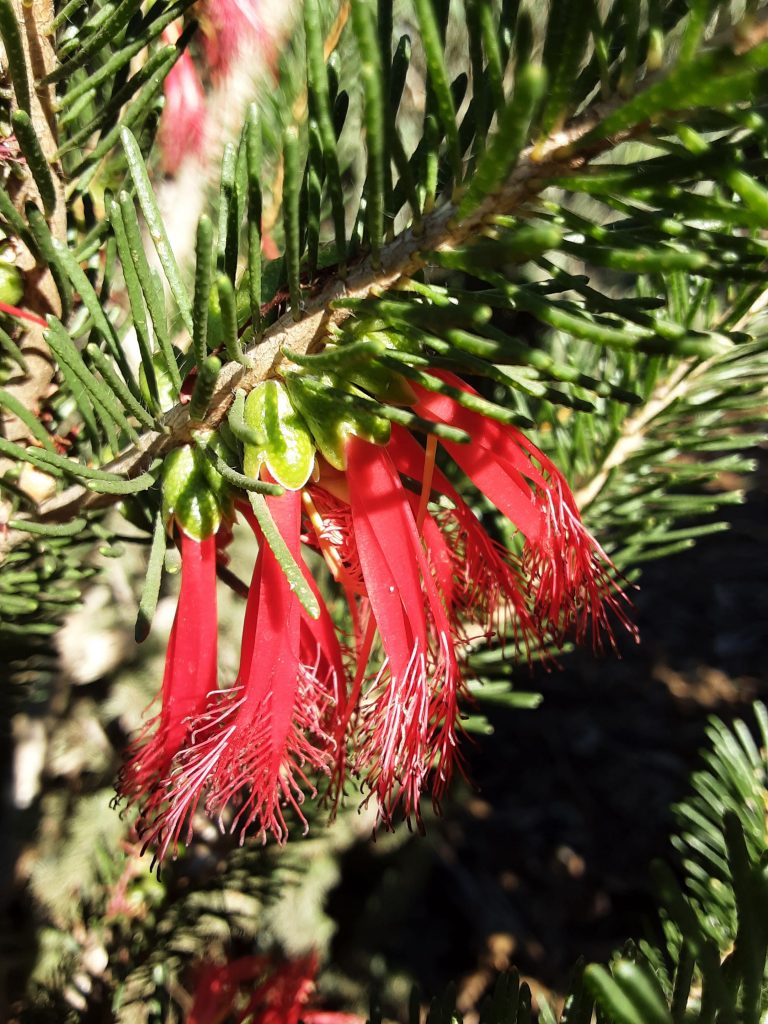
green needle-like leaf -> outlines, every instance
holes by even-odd
[[[260,181],[262,158],[262,131],[257,104],[250,104],[245,128],[246,138],[246,153],[248,188],[248,291],[253,332],[256,338],[260,337],[261,327],[261,280],[262,272],[261,249],[261,234],[262,200]]]
[[[346,253],[345,205],[341,181],[327,74],[323,49],[323,38],[318,0],[305,0],[303,5],[307,52],[307,71],[309,87],[315,99],[315,112],[322,143],[327,185],[330,198],[336,245],[336,257],[343,276]]]
[[[148,559],[144,584],[142,588],[135,628],[135,639],[137,643],[142,643],[149,634],[157,605],[166,551],[166,533],[160,512],[159,512],[155,518],[153,530],[152,542]]]
[[[367,229],[374,265],[379,265],[379,255],[384,233],[385,182],[384,165],[386,155],[386,142],[384,100],[384,86],[381,56],[378,45],[373,0],[351,0],[352,24],[360,57],[360,72],[365,102],[364,111],[368,157],[366,182],[364,192]]]
[[[270,513],[265,497],[260,493],[249,492],[249,498],[252,508],[266,541],[278,562],[291,588],[309,616],[314,619],[319,619],[320,609],[317,600],[302,571],[294,560],[286,544],[278,530]]]
[[[431,0],[414,0],[415,7],[425,54],[430,84],[435,93],[437,115],[448,145],[448,157],[454,183],[458,184],[462,177],[462,155],[459,143],[459,136],[455,108],[443,52],[443,43]]]
[[[120,209],[130,255],[147,309],[153,324],[156,340],[170,379],[177,394],[181,388],[181,378],[175,354],[171,343],[168,329],[165,305],[161,286],[149,265],[144,249],[142,235],[133,201],[127,192],[122,191],[119,196]]]
[[[5,51],[6,65],[10,75],[17,104],[20,109],[28,115],[31,114],[29,82],[25,55],[19,27],[11,0],[0,0],[0,37]]]
[[[479,160],[478,166],[465,195],[459,205],[459,217],[464,217],[498,186],[512,167],[527,140],[530,127],[538,105],[545,92],[547,78],[543,69],[534,65],[527,65],[518,72],[512,98],[501,114],[498,130]]]
[[[300,320],[301,314],[300,255],[299,200],[301,173],[299,166],[299,148],[298,131],[294,126],[289,126],[283,134],[283,152],[285,173],[284,178],[283,205],[287,272],[291,309],[294,320]]]
[[[194,293],[192,341],[195,366],[201,366],[206,357],[208,350],[208,323],[212,273],[213,237],[213,226],[209,217],[203,213],[198,224],[196,240],[195,283]]]
[[[186,289],[182,281],[178,266],[169,241],[148,175],[146,167],[137,142],[131,131],[124,127],[120,132],[120,138],[125,152],[129,170],[149,232],[156,249],[158,257],[186,328],[191,335],[193,328],[191,303]]]
[[[207,412],[218,378],[222,365],[220,360],[215,356],[208,356],[197,368],[197,374],[189,405],[189,416],[191,421],[199,423],[203,421]]]
[[[11,122],[22,152],[40,194],[46,214],[51,217],[56,207],[56,191],[50,167],[38,140],[37,134],[32,124],[29,114],[23,110],[17,110],[12,114]]]
[[[237,268],[239,223],[237,215],[236,182],[237,149],[232,143],[227,143],[224,148],[219,196],[219,206],[217,252],[217,267],[234,278]]]

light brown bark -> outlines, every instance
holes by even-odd
[[[27,62],[31,99],[31,119],[44,154],[51,162],[57,197],[56,208],[48,223],[53,237],[64,240],[66,236],[66,206],[61,178],[53,160],[57,147],[54,115],[52,109],[53,87],[38,84],[55,66],[55,55],[51,38],[44,33],[53,16],[53,0],[32,0],[32,4],[13,0],[13,6],[21,31]],[[28,374],[17,368],[4,386],[32,412],[37,413],[42,400],[49,394],[55,367],[40,327],[26,323],[19,344],[28,366]],[[43,317],[48,313],[60,314],[61,308],[58,294],[49,270],[38,266],[34,254],[19,240],[13,240],[18,254],[17,265],[24,275],[25,287],[21,305]],[[35,183],[25,164],[20,164],[21,174],[11,176],[6,186],[15,206],[23,216],[25,203],[33,201],[42,209],[42,203]],[[0,415],[3,435],[10,440],[23,443],[28,440],[27,428],[14,416],[5,412]],[[1,460],[0,473],[8,467],[8,460]]]

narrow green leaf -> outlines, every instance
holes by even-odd
[[[245,444],[252,445],[258,447],[262,446],[265,440],[261,434],[246,424],[244,416],[245,401],[246,397],[245,392],[241,390],[237,390],[228,414],[228,425],[237,439]]]
[[[0,387],[0,408],[5,409],[19,419],[27,428],[31,436],[41,442],[45,448],[51,451],[56,450],[50,435],[34,413],[29,410],[16,396]]]
[[[448,158],[454,184],[458,185],[462,176],[462,155],[459,144],[459,136],[455,108],[443,52],[443,45],[433,5],[431,0],[414,0],[415,8],[425,53],[430,85],[434,91],[438,119],[444,132],[448,147]]]
[[[94,148],[85,152],[82,160],[71,172],[77,176],[76,192],[82,195],[87,193],[99,169],[100,162],[115,146],[124,133],[140,131],[141,126],[150,116],[159,103],[164,81],[180,55],[180,51],[175,47],[167,47],[163,58],[155,65],[154,60],[152,65],[154,69],[136,98],[106,132],[102,135]],[[142,160],[140,145],[136,142],[136,152]]]
[[[50,217],[56,208],[56,191],[50,167],[38,140],[37,134],[32,124],[29,114],[24,110],[16,110],[11,117],[11,122],[20,147],[41,197],[45,212]]]
[[[248,290],[252,325],[254,336],[258,339],[261,335],[261,234],[262,200],[260,182],[262,154],[262,133],[257,104],[250,104],[245,128],[246,136],[246,153],[248,184]]]
[[[238,333],[236,300],[234,287],[229,277],[223,273],[218,273],[216,281],[216,286],[219,302],[224,345],[228,358],[245,366],[251,365],[244,354]]]
[[[127,191],[121,191],[119,198],[120,209],[131,259],[138,279],[142,294],[153,324],[157,344],[176,393],[180,392],[182,382],[176,358],[169,336],[162,287],[150,268],[144,248],[142,236],[133,201]]]
[[[6,331],[0,327],[0,347],[7,355],[19,368],[24,374],[28,374],[28,366],[21,350]]]
[[[168,65],[174,63],[178,56],[181,48],[169,45],[158,49],[118,92],[111,96],[108,103],[96,107],[96,111],[88,122],[82,125],[73,133],[67,133],[66,140],[57,152],[60,157],[71,152],[80,150],[94,132],[106,125],[112,130],[104,139],[109,138],[109,142],[100,139],[101,153],[114,144],[117,138],[114,129],[121,120],[121,110],[138,90],[148,82],[156,82],[156,73],[161,70],[164,75]],[[83,165],[92,163],[94,157],[89,153]],[[68,113],[74,115],[75,107],[71,107]]]
[[[237,153],[236,147],[231,143],[227,143],[224,148],[220,183],[217,248],[217,267],[234,279],[237,268],[237,262],[239,223],[237,216],[236,181]]]
[[[28,115],[31,113],[29,80],[25,55],[20,31],[11,0],[0,0],[0,36],[5,50],[7,69],[10,75],[18,107]]]
[[[309,147],[306,177],[307,207],[306,258],[307,272],[310,279],[314,277],[317,267],[321,221],[322,177],[322,144],[317,122],[311,118],[308,127]]]
[[[47,329],[44,335],[49,346],[60,364],[66,364],[76,376],[81,385],[86,389],[97,411],[100,411],[112,421],[119,430],[125,431],[132,440],[137,441],[138,435],[128,421],[124,409],[108,386],[97,379],[86,365],[81,354],[61,323],[56,317],[49,316]]]
[[[213,233],[212,223],[207,214],[202,214],[197,227],[196,246],[195,280],[193,314],[192,349],[196,366],[200,367],[208,354],[208,323],[212,273]]]
[[[324,44],[318,0],[305,0],[303,6],[306,37],[308,83],[315,100],[315,112],[322,143],[327,185],[330,198],[334,228],[337,260],[340,274],[344,276],[346,256],[345,204],[341,180],[330,96],[328,86],[328,76],[325,63],[323,45]]]
[[[69,0],[51,21],[48,31],[48,34],[52,35],[67,22],[69,22],[72,17],[88,0]]]
[[[104,83],[113,81],[120,70],[129,65],[130,61],[147,47],[148,43],[183,13],[193,0],[182,0],[165,8],[162,15],[153,20],[149,32],[141,33],[139,37],[114,53],[103,63],[69,89],[57,102],[54,109],[58,111],[67,109],[90,91],[96,89]],[[162,4],[156,3],[154,7],[161,11]]]
[[[91,343],[85,348],[89,357],[101,374],[108,386],[114,393],[125,409],[133,415],[146,427],[150,429],[156,429],[158,425],[155,419],[147,409],[141,404],[118,374],[116,370],[106,355],[95,344]]]
[[[221,368],[221,361],[215,356],[209,356],[197,367],[197,376],[192,393],[189,405],[189,416],[191,421],[200,422],[204,420],[216,385]]]
[[[545,137],[561,126],[570,112],[572,102],[573,86],[586,47],[591,21],[592,0],[554,0],[550,5],[542,62],[548,83],[546,97],[543,103],[539,125],[540,136]]]
[[[11,529],[27,532],[41,536],[56,538],[67,538],[76,536],[86,529],[88,525],[87,520],[80,518],[76,518],[67,523],[43,523],[29,520],[10,520],[7,525]]]
[[[514,166],[518,156],[526,143],[532,120],[546,87],[546,74],[543,68],[528,64],[519,71],[516,78],[513,96],[501,114],[497,133],[479,160],[477,169],[467,190],[459,205],[458,218],[465,217],[502,182],[504,178]]]
[[[686,0],[689,11],[681,41],[678,57],[678,62],[688,62],[695,57],[703,38],[712,5],[710,0]]]
[[[579,147],[588,147],[598,139],[606,138],[646,122],[652,122],[665,112],[711,105],[719,108],[729,103],[749,98],[754,89],[757,73],[764,68],[768,57],[768,43],[762,43],[743,54],[736,55],[728,50],[705,51],[690,62],[676,66],[666,77],[641,92],[604,118],[596,127],[580,139]]]
[[[82,67],[104,47],[119,36],[121,32],[125,29],[134,13],[141,8],[141,0],[122,0],[99,29],[83,41],[73,57],[61,65],[47,76],[46,83],[53,83],[62,81]]]
[[[133,322],[140,351],[145,380],[153,407],[159,410],[160,400],[153,359],[152,344],[142,290],[132,257],[123,220],[121,208],[115,200],[109,200],[108,205],[109,218],[115,238],[120,259]]]
[[[359,71],[363,89],[367,155],[367,173],[364,191],[368,236],[374,267],[380,264],[380,250],[384,235],[385,182],[384,166],[386,155],[386,120],[384,106],[384,82],[375,19],[374,0],[351,0],[352,25],[360,58]]]
[[[739,196],[745,205],[760,218],[762,226],[768,226],[768,190],[751,176],[741,170],[734,168],[728,171],[725,176],[726,182]]]
[[[302,606],[311,618],[318,619],[320,614],[320,608],[316,598],[302,571],[296,563],[275,524],[264,495],[249,491],[249,498],[252,508],[266,541],[284,573],[290,587],[296,595]]]
[[[8,226],[12,229],[13,233],[26,242],[32,242],[30,232],[24,219],[14,206],[9,194],[5,188],[0,188],[0,215],[5,221]]]
[[[227,464],[221,456],[209,445],[196,435],[193,441],[209,460],[216,471],[226,482],[236,489],[243,490],[249,493],[256,493],[264,495],[279,496],[284,493],[284,488],[280,485],[260,480],[237,471]]]
[[[644,967],[626,960],[620,960],[613,969],[614,978],[625,995],[639,1012],[644,1024],[673,1024],[665,999],[654,978]]]
[[[142,588],[135,628],[135,643],[142,643],[149,634],[157,605],[158,600],[166,550],[166,534],[161,514],[155,516],[152,540],[147,566],[145,580]]]
[[[635,89],[639,51],[639,44],[641,36],[640,23],[641,5],[639,0],[626,0],[622,5],[624,54],[622,59],[618,85],[621,95],[631,95]]]
[[[193,329],[191,304],[172,250],[137,141],[129,129],[121,128],[120,137],[126,156],[128,166],[144,216],[151,237],[186,329],[192,334]]]
[[[298,139],[298,132],[295,126],[289,124],[283,135],[284,176],[283,205],[286,257],[286,265],[292,315],[295,321],[301,320],[300,249],[299,218],[299,200],[301,173],[299,166]]]
[[[61,300],[63,319],[68,316],[72,308],[73,290],[65,270],[59,260],[57,252],[52,243],[53,239],[50,230],[42,213],[34,203],[26,203],[25,210],[30,230],[34,239],[36,247],[41,257],[49,267]]]
[[[590,964],[584,971],[585,984],[596,1000],[615,1024],[650,1024],[643,1019],[640,1012],[605,968],[596,964]]]
[[[121,495],[135,494],[146,490],[155,484],[156,480],[155,476],[149,472],[131,479],[114,480],[96,479],[87,479],[85,485],[88,489],[98,493]]]
[[[52,239],[52,245],[62,267],[80,297],[83,304],[92,318],[96,328],[103,337],[126,379],[132,380],[133,376],[113,326],[104,313],[100,300],[87,276],[66,244],[58,239]]]

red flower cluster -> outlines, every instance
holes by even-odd
[[[317,957],[310,955],[278,965],[268,956],[246,956],[224,964],[204,963],[198,966],[192,1004],[186,1019],[186,1024],[222,1024],[225,1020],[238,1024],[299,1024],[300,1020],[308,1024],[362,1024],[361,1019],[355,1015],[337,1012],[313,1010],[308,1006],[314,987],[314,980],[317,970]]]
[[[473,437],[470,445],[439,442],[480,491],[516,526],[521,541],[515,555],[494,541],[436,463],[434,435],[424,449],[408,431],[395,426],[387,447],[349,436],[343,473],[323,461],[316,481],[267,501],[278,529],[318,599],[321,614],[314,620],[303,608],[267,543],[261,543],[246,606],[239,672],[232,688],[215,688],[215,540],[197,544],[182,534],[182,587],[163,683],[163,708],[156,731],[135,741],[118,790],[140,806],[139,828],[161,856],[191,835],[193,814],[201,803],[223,826],[241,834],[250,826],[281,841],[288,837],[287,808],[306,826],[301,805],[306,794],[314,795],[317,773],[328,774],[337,798],[350,771],[377,802],[380,822],[390,828],[397,808],[418,821],[420,800],[431,774],[433,800],[440,800],[460,759],[458,745],[465,672],[457,653],[469,632],[503,633],[524,656],[573,634],[599,645],[602,633],[612,639],[609,612],[631,629],[608,559],[583,525],[567,484],[555,466],[519,432],[463,407],[454,398],[417,388],[416,413],[427,419],[460,427]],[[321,553],[347,601],[353,631],[347,637],[335,627],[302,558],[302,542]],[[462,380],[441,372],[446,387],[472,393]],[[238,506],[261,542],[261,531],[248,506]]]

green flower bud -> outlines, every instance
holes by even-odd
[[[17,305],[23,295],[24,287],[22,276],[15,264],[0,259],[0,301],[10,305]]]
[[[223,511],[229,500],[228,491],[222,479],[210,465],[204,454],[192,446],[185,445],[170,452],[164,462],[162,476],[162,515],[167,527],[173,519],[191,538],[202,540],[217,532],[222,519]],[[211,487],[210,473],[215,474],[223,486]]]
[[[372,443],[383,445],[389,441],[391,427],[388,420],[373,413],[341,406],[336,398],[328,394],[327,386],[338,387],[338,381],[329,375],[322,378],[308,377],[297,374],[286,374],[285,382],[294,406],[299,409],[308,425],[318,449],[330,464],[340,470],[346,469],[346,441],[352,433]]]
[[[297,490],[304,486],[311,475],[314,464],[315,450],[310,431],[302,416],[295,409],[285,385],[275,380],[269,380],[261,383],[247,396],[244,409],[245,424],[265,438],[262,446],[245,445],[244,460],[244,474],[256,479],[263,463],[277,483],[289,490]]]

